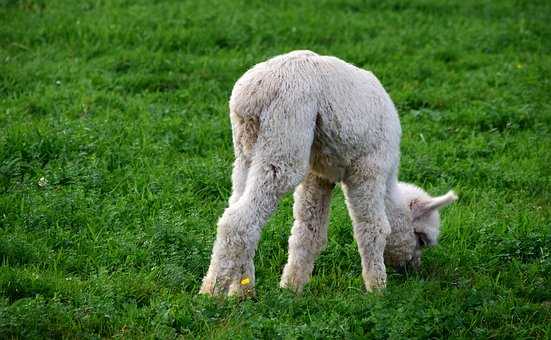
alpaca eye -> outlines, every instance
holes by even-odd
[[[422,248],[427,246],[429,243],[428,239],[425,233],[417,232],[415,232],[415,233],[417,240],[418,245]]]

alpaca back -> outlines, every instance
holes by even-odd
[[[390,98],[378,80],[371,72],[358,68],[335,57],[321,56],[309,51],[294,51],[255,65],[236,82],[230,100],[230,113],[236,129],[233,135],[238,135],[249,144],[254,142],[259,130],[271,128],[271,122],[277,120],[280,124],[294,115],[307,115],[306,120],[315,122],[315,133],[312,145],[311,162],[312,169],[332,181],[338,181],[355,159],[371,154],[375,157],[389,157],[385,162],[398,163],[401,130],[397,113]],[[282,138],[293,138],[293,136],[285,136],[285,131],[281,131]],[[240,125],[248,129],[239,129]]]

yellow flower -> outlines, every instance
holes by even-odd
[[[249,277],[245,277],[241,279],[240,284],[244,286],[248,285],[249,283],[250,285],[250,279]]]

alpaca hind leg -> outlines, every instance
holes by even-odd
[[[255,281],[253,259],[263,226],[276,207],[280,197],[300,183],[307,172],[314,131],[314,114],[309,115],[301,111],[291,114],[290,107],[285,110],[266,113],[266,119],[260,122],[259,133],[251,151],[252,158],[248,171],[245,188],[240,198],[232,202],[218,221],[217,235],[212,254],[209,269],[204,279],[200,292],[217,295],[235,295],[240,296],[252,294]],[[285,113],[285,117],[276,117]]]
[[[232,176],[232,193],[229,199],[229,205],[235,204],[241,197],[245,189],[247,179],[249,171],[250,163],[246,156],[240,153],[237,155],[233,165]]]
[[[200,292],[217,295],[248,295],[254,285],[255,281],[253,260],[262,227],[276,207],[280,197],[300,182],[305,172],[287,171],[288,165],[274,165],[274,162],[266,164],[255,164],[254,160],[250,170],[245,191],[240,199],[228,207],[218,222],[217,237],[213,249],[210,266]]]
[[[229,200],[230,205],[237,202],[244,192],[251,162],[251,150],[255,143],[258,136],[259,123],[258,119],[252,118],[245,119],[241,117],[233,112],[231,112],[230,117],[232,125],[232,135],[235,157],[232,174],[232,193]]]

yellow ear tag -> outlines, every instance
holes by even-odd
[[[241,279],[240,284],[244,286],[248,285],[249,283],[250,285],[250,279],[249,277],[245,277]]]

